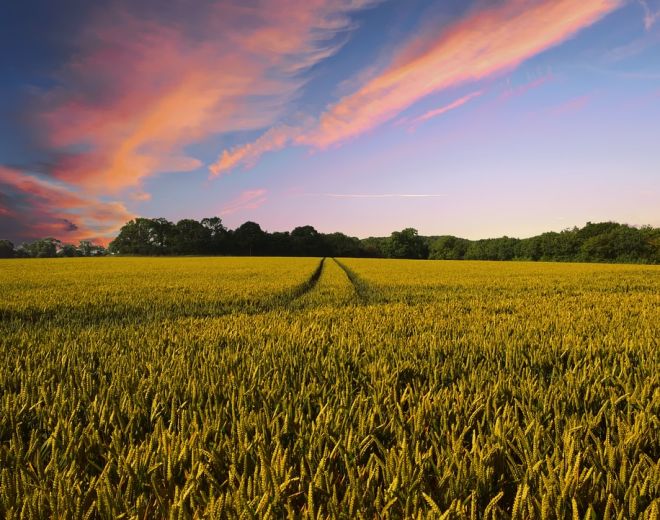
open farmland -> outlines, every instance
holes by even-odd
[[[0,515],[5,518],[418,518],[659,518],[660,498],[660,268],[652,266],[290,258],[110,258],[3,261],[0,265]]]

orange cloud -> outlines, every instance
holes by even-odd
[[[374,76],[355,92],[344,97],[322,114],[315,124],[291,128],[272,128],[256,141],[225,151],[210,169],[214,176],[240,165],[252,166],[263,153],[281,149],[289,145],[304,145],[323,149],[364,133],[395,117],[421,99],[431,94],[479,80],[511,70],[527,59],[566,40],[623,4],[621,0],[505,0],[488,9],[481,6],[443,32],[435,26],[428,26],[419,37],[407,42],[384,71]],[[417,123],[458,107],[473,98],[476,94],[458,100],[450,105],[424,115]]]
[[[505,100],[515,97],[524,96],[527,92],[540,87],[556,79],[552,73],[547,74],[539,77],[521,85],[517,86],[510,86],[500,95],[500,99]]]
[[[335,53],[339,46],[332,36],[351,28],[349,13],[372,4],[374,0],[265,0],[247,3],[237,0],[232,2],[195,4],[182,17],[172,13],[173,5],[162,9],[163,13],[135,13],[113,10],[99,11],[98,16],[79,37],[77,55],[57,74],[58,86],[42,94],[33,126],[42,128],[44,144],[58,156],[53,172],[54,177],[94,193],[117,193],[128,187],[140,186],[144,179],[160,172],[190,171],[201,167],[200,161],[186,153],[186,147],[213,134],[260,128],[273,124],[282,114],[282,109],[304,83],[299,73]]]
[[[229,0],[221,2],[147,3],[138,1],[94,8],[95,15],[85,21],[83,29],[68,42],[75,52],[52,76],[54,86],[35,92],[25,113],[32,139],[46,163],[49,180],[5,167],[0,182],[11,194],[11,198],[2,197],[0,234],[36,238],[48,233],[68,240],[106,236],[132,216],[120,202],[105,202],[97,197],[110,194],[140,202],[150,198],[143,190],[144,179],[165,172],[185,172],[201,168],[202,162],[186,150],[189,146],[217,134],[264,128],[274,124],[305,82],[300,73],[337,52],[344,39],[335,36],[354,27],[349,15],[380,0]]]
[[[429,28],[424,35],[403,48],[389,68],[369,81],[356,92],[343,98],[322,115],[317,128],[312,132],[300,138],[299,142],[319,148],[325,148],[363,133],[387,121],[425,96],[448,88],[475,81],[512,69],[525,60],[566,40],[585,27],[592,24],[621,5],[621,0],[509,0],[490,8],[476,10],[447,30],[439,34],[436,27]]]
[[[252,143],[244,145],[238,146],[230,150],[225,150],[216,162],[209,167],[212,177],[218,176],[222,173],[232,169],[239,165],[253,166],[260,157],[265,153],[282,149],[298,136],[300,132],[299,128],[286,125],[280,125],[270,129]]]
[[[250,190],[242,192],[237,198],[230,202],[221,210],[220,214],[223,216],[247,209],[256,209],[265,203],[267,199],[267,191],[264,189],[259,189],[255,190]]]
[[[133,193],[132,192],[131,197],[134,201],[143,202],[151,200],[151,194],[145,192],[139,191],[137,191]]]
[[[121,202],[108,202],[79,193],[69,186],[12,169],[0,166],[0,186],[3,196],[3,209],[0,213],[0,235],[28,239],[35,239],[51,236],[66,242],[76,242],[80,240],[91,240],[96,243],[106,245],[123,224],[134,217]]]
[[[462,97],[449,104],[433,110],[431,110],[415,118],[409,122],[411,126],[415,126],[423,122],[446,113],[459,107],[465,104],[471,100],[483,94],[483,91],[476,91]]]

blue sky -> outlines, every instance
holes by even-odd
[[[18,242],[49,235],[69,242],[88,237],[106,243],[124,222],[136,216],[180,218],[220,215],[230,228],[252,219],[271,232],[309,224],[324,232],[340,231],[363,238],[413,226],[423,234],[454,234],[471,238],[530,235],[603,220],[660,226],[660,1],[576,0],[501,0],[497,2],[271,0],[200,2],[192,10],[183,0],[163,9],[157,1],[51,2],[4,2],[0,17],[0,236]]]

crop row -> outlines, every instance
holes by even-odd
[[[34,303],[34,289],[99,284],[137,308],[170,305],[168,312],[153,312],[118,323],[96,317],[104,308],[68,293],[47,298],[53,314],[36,322],[14,317],[0,321],[0,517],[7,518],[538,518],[658,518],[660,486],[660,364],[658,305],[659,269],[652,267],[591,266],[542,264],[436,263],[325,259],[311,284],[319,259],[301,259],[285,268],[277,259],[255,260],[248,274],[225,266],[221,282],[209,275],[203,259],[161,260],[167,275],[157,276],[151,260],[95,259],[92,269],[109,270],[101,279],[85,272],[87,266],[75,259],[58,261],[69,271],[13,273],[11,299],[2,309],[20,309],[21,296]],[[223,313],[195,314],[195,297],[153,294],[178,270],[190,274],[167,282],[196,291],[201,302],[228,301]],[[242,286],[254,287],[252,300],[279,304],[247,304],[236,296]],[[139,265],[147,275],[130,278]]]

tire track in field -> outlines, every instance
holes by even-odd
[[[322,257],[316,268],[308,278],[298,285],[269,296],[262,300],[244,302],[241,307],[236,308],[230,305],[197,309],[193,310],[183,309],[175,306],[171,307],[145,310],[139,306],[127,307],[120,309],[109,309],[102,307],[91,313],[89,307],[78,309],[69,309],[67,313],[57,309],[42,310],[37,308],[18,309],[18,310],[0,308],[0,319],[4,322],[12,322],[17,326],[28,325],[32,326],[37,325],[70,326],[75,323],[81,326],[116,325],[124,325],[144,323],[156,320],[187,318],[214,318],[236,314],[243,314],[254,315],[274,311],[280,308],[290,308],[292,304],[314,289],[322,275],[326,258]]]
[[[326,257],[323,257],[320,261],[316,268],[308,278],[297,286],[274,295],[262,301],[258,301],[253,304],[251,308],[240,310],[236,312],[238,314],[243,313],[251,315],[266,313],[275,311],[278,309],[289,309],[293,307],[295,303],[301,299],[315,288],[323,274]]]
[[[340,261],[333,257],[333,261],[342,269],[351,283],[359,300],[363,303],[369,301],[373,298],[373,289],[352,270]]]
[[[317,284],[323,272],[326,257],[323,257],[315,270],[310,277],[301,284],[296,287],[289,293],[284,296],[285,303],[289,303],[301,297],[312,290]]]

